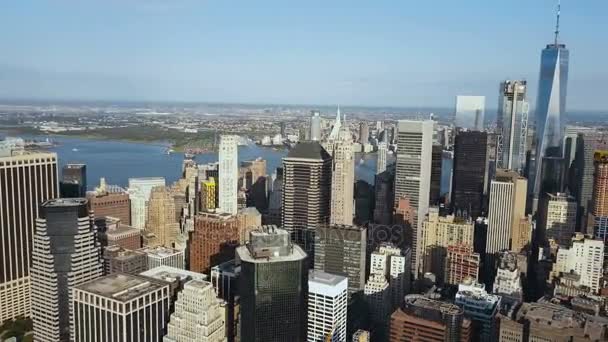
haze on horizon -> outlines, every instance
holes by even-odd
[[[528,79],[530,86],[529,101],[535,102],[541,48],[553,41],[556,0],[517,0],[502,2],[480,0],[378,1],[311,1],[296,3],[274,0],[247,1],[189,0],[102,0],[89,1],[67,0],[7,0],[0,11],[0,29],[4,32],[0,57],[0,98],[11,99],[166,101],[247,103],[265,103],[415,107],[453,107],[455,95],[485,95],[487,108],[496,108],[499,82],[505,79]],[[608,2],[604,0],[563,0],[560,39],[571,50],[567,106],[569,110],[607,110],[605,95],[608,85],[608,70],[605,59],[608,54],[606,43]]]

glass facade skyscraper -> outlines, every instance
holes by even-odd
[[[543,166],[542,168],[543,159],[547,157],[559,158],[563,157],[562,145],[564,133],[564,118],[566,103],[569,57],[569,52],[564,44],[558,44],[557,35],[554,43],[549,45],[542,51],[538,91],[536,106],[537,151],[536,158],[537,163],[536,167],[535,194],[540,194],[542,190],[540,185],[547,182],[546,177],[551,177],[551,174],[542,174]]]

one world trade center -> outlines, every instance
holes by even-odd
[[[569,53],[565,45],[558,42],[559,30],[560,7],[558,3],[555,37],[553,44],[549,44],[542,50],[536,110],[536,130],[537,138],[536,165],[534,185],[534,194],[538,199],[544,192],[555,192],[562,191],[562,185],[565,174],[563,155],[564,117],[565,113],[568,75]]]

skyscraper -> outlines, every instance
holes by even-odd
[[[375,192],[375,202],[373,214],[374,223],[385,225],[391,224],[394,205],[393,203],[394,199],[394,189],[395,167],[393,163],[389,168],[383,172],[375,176],[374,188]]]
[[[307,255],[299,246],[292,244],[289,233],[274,226],[262,226],[259,230],[251,232],[249,243],[245,246],[237,247],[237,262],[241,267],[239,282],[241,321],[241,342],[259,342],[306,341],[307,320],[306,295],[308,291],[308,266],[306,265]]]
[[[238,180],[238,147],[239,137],[234,135],[223,135],[220,137],[219,152],[219,211],[235,215],[238,209],[237,204]]]
[[[387,151],[388,149],[386,141],[382,141],[378,143],[378,154],[377,165],[376,174],[380,174],[384,172],[386,170],[387,164]]]
[[[587,223],[587,216],[592,207],[592,200],[594,185],[595,161],[594,155],[597,150],[608,150],[608,135],[599,133],[579,133],[577,137],[577,144],[574,164],[576,184],[573,184],[573,188],[571,189],[574,193],[579,206],[579,217],[577,221],[580,231],[592,233],[586,229],[590,224]]]
[[[310,140],[316,141],[320,141],[321,139],[321,121],[320,112],[318,111],[313,111],[311,112],[310,125]]]
[[[486,253],[489,254],[497,253],[503,250],[511,248],[511,239],[520,235],[518,231],[520,227],[520,219],[525,217],[527,180],[514,171],[497,170],[496,180],[491,182],[488,222],[488,226],[486,248]]]
[[[332,158],[318,142],[300,142],[293,148],[283,160],[282,227],[292,234],[292,240],[301,245],[310,256],[314,257],[314,233],[318,226],[329,224],[330,212]]]
[[[431,175],[430,190],[429,205],[438,205],[440,201],[441,193],[442,164],[443,154],[443,149],[442,145],[434,144],[432,148],[432,156]]]
[[[141,229],[145,229],[146,224],[149,200],[152,188],[159,186],[165,187],[165,179],[161,177],[149,177],[145,178],[129,178],[129,185],[128,189],[131,206],[131,225],[136,228]]]
[[[487,133],[483,132],[469,131],[463,131],[456,134],[454,149],[454,157],[452,187],[452,206],[457,216],[475,219],[479,216],[486,210],[485,197],[486,192],[485,187],[488,177],[488,138]]]
[[[527,148],[528,118],[529,107],[526,94],[527,86],[527,81],[514,81],[508,80],[501,83],[500,87],[499,104],[497,119],[498,147],[497,158],[497,167],[500,168],[513,170],[522,173],[525,166]]]
[[[314,269],[333,274],[344,276],[348,278],[348,285],[349,295],[362,291],[365,284],[366,257],[367,247],[366,243],[367,229],[363,227],[355,226],[332,225],[330,226],[321,226],[317,228],[315,236],[315,246]]]
[[[347,291],[347,278],[341,276],[314,270],[311,270],[308,278],[308,317],[307,340],[311,342],[320,341],[347,342]]]
[[[597,151],[594,156],[595,162],[595,168],[594,183],[592,201],[592,209],[594,233],[595,237],[608,243],[608,150],[606,151]]]
[[[418,264],[421,253],[418,244],[421,233],[421,225],[428,211],[429,205],[433,130],[434,122],[430,120],[422,121],[400,120],[398,124],[398,143],[395,182],[395,198],[394,205],[398,206],[401,199],[409,202],[409,206],[412,212],[411,219],[395,223],[403,225],[406,230],[406,241],[411,241],[412,253],[412,273],[415,279],[418,275]]]
[[[212,267],[229,260],[234,259],[234,252],[236,247],[239,243],[239,223],[234,215],[224,214],[201,213],[195,217],[194,230],[190,236],[189,252],[190,254],[190,270],[202,273],[208,273]]]
[[[483,131],[484,125],[485,103],[485,96],[457,96],[456,101],[455,121],[454,123],[456,127],[472,130]]]
[[[168,325],[167,334],[162,341],[167,342],[226,342],[224,315],[224,310],[220,306],[220,301],[210,282],[198,280],[191,280],[184,284],[184,289],[178,294],[178,298],[175,304],[175,312],[171,315],[171,319]]]
[[[572,246],[569,248],[560,248],[557,253],[556,261],[553,267],[553,272],[574,273],[580,277],[579,284],[587,287],[593,291],[593,293],[597,293],[600,289],[603,272],[604,262],[604,241],[591,238],[593,237],[577,233],[572,239]]]
[[[32,305],[37,310],[32,310],[32,315],[34,326],[34,341],[57,341],[66,342],[74,340],[73,323],[74,315],[72,289],[77,286],[102,276],[101,250],[96,235],[96,228],[93,222],[93,215],[89,211],[86,199],[55,199],[44,202],[41,206],[41,211],[36,223],[32,263],[32,289],[31,293]]]
[[[537,143],[536,162],[535,195],[539,196],[545,191],[541,188],[541,184],[546,183],[555,176],[554,172],[542,174],[542,170],[547,168],[543,168],[544,158],[563,158],[562,146],[564,133],[564,117],[565,113],[569,64],[569,52],[565,44],[558,43],[559,31],[560,8],[558,4],[557,15],[557,21],[554,42],[546,46],[541,55],[539,80],[536,105],[536,121]]]
[[[105,180],[102,179],[100,187],[96,188],[94,192],[89,192],[88,197],[90,209],[91,209],[96,217],[103,217],[108,216],[117,218],[125,224],[130,225],[131,219],[131,206],[129,196],[129,194],[122,189],[117,189],[115,190],[105,185]]]
[[[332,162],[331,199],[330,220],[330,224],[352,225],[354,213],[353,207],[354,201],[354,186],[355,180],[354,159],[353,144],[351,135],[347,127],[339,131],[337,139],[332,142]]]
[[[542,238],[541,241],[552,239],[560,245],[565,246],[570,245],[572,236],[575,232],[576,224],[577,205],[575,199],[567,194],[563,193],[557,193],[555,194],[547,194],[542,204],[539,209],[540,213],[539,226]]]
[[[179,223],[177,219],[177,210],[174,199],[169,189],[165,187],[154,187],[151,192],[148,203],[148,210],[146,224],[146,232],[153,234],[153,239],[147,243],[154,246],[172,246],[176,241],[179,234]]]
[[[78,163],[67,163],[62,169],[62,179],[60,183],[60,193],[62,198],[72,198],[85,197],[86,195],[87,188],[86,165]]]
[[[74,287],[74,315],[73,319],[74,333],[72,341],[85,342],[108,341],[106,342],[137,341],[162,341],[167,324],[170,300],[169,293],[169,284],[152,278],[120,273],[115,273]]]
[[[47,200],[58,196],[57,169],[57,154],[43,153],[34,153],[4,157],[0,157],[0,321],[4,321],[21,316],[30,317],[30,269],[35,221],[39,214],[39,204]]]
[[[367,122],[363,121],[362,121],[359,126],[359,137],[358,142],[361,144],[365,144],[369,142],[369,126]]]

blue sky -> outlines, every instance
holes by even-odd
[[[478,0],[372,1],[342,0],[276,1],[256,0],[4,0],[0,6],[0,98],[83,99],[274,103],[427,107],[432,106],[453,106],[456,94],[487,95],[487,107],[496,108],[499,81],[503,79],[525,78],[531,82],[531,101],[535,100],[540,50],[553,39],[555,0]],[[573,109],[608,109],[608,68],[607,64],[608,0],[562,0],[562,40],[571,50],[568,108]]]

